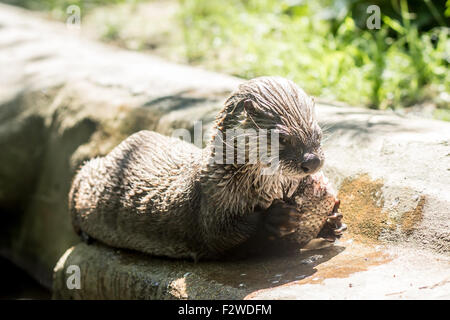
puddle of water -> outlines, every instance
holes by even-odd
[[[314,278],[306,278],[297,282],[299,284],[312,283],[310,284],[320,283],[329,278],[347,278],[353,273],[365,271],[370,267],[388,263],[393,259],[390,255],[382,251],[375,251],[363,252],[368,249],[362,250],[353,250],[344,255],[338,256],[332,260],[316,266],[317,271],[314,275]]]
[[[341,249],[340,253],[333,256],[327,256],[326,251],[321,250],[306,252],[309,256],[306,261],[311,262],[311,266],[299,264],[292,269],[307,274],[284,284],[277,285],[281,287],[294,285],[311,284],[321,284],[325,279],[336,278],[346,278],[355,273],[365,271],[371,267],[381,265],[389,262],[393,260],[393,256],[374,246],[363,245],[359,243],[349,242],[347,238],[340,242],[348,245],[345,250]],[[271,288],[265,288],[266,290],[262,289],[253,292],[246,296],[245,299],[250,299],[258,294]],[[319,259],[317,255],[322,255],[323,253],[324,257]],[[272,284],[272,288],[277,286]],[[313,262],[316,258],[317,260]]]
[[[270,256],[254,258],[236,262],[208,263],[202,264],[202,271],[203,275],[206,279],[236,288],[243,287],[250,290],[256,290],[281,285],[311,276],[317,271],[314,267],[331,259],[344,250],[344,247],[338,246],[330,246],[332,247],[314,250],[303,250],[283,256]]]

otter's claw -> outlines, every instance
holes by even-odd
[[[295,207],[288,204],[280,200],[274,202],[267,210],[265,215],[264,224],[265,229],[269,235],[269,239],[283,237],[294,232],[297,225],[296,218],[295,218],[299,213]]]
[[[336,236],[340,236],[344,233],[343,232],[347,230],[347,225],[343,223],[342,223],[340,227],[336,229],[334,229],[334,233]]]
[[[337,224],[341,223],[343,216],[341,213],[335,212],[332,215],[327,218],[327,223],[333,224]]]
[[[331,242],[333,242],[342,236],[343,232],[347,230],[347,225],[342,222],[343,215],[338,211],[340,205],[340,201],[336,199],[335,205],[333,209],[332,214],[328,216],[325,224],[318,236],[323,238]]]

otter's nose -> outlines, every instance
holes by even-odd
[[[321,164],[321,161],[318,156],[315,155],[310,153],[308,153],[304,155],[304,159],[301,165],[302,170],[306,173],[312,173],[316,171],[320,168]]]

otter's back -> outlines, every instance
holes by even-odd
[[[189,143],[149,131],[141,131],[130,136],[104,157],[91,160],[82,167],[74,179],[69,197],[70,209],[75,230],[82,230],[91,236],[108,244],[124,243],[124,236],[126,241],[135,241],[129,237],[130,233],[141,234],[148,234],[148,230],[137,230],[145,227],[154,231],[152,236],[158,236],[160,241],[164,241],[164,234],[159,234],[158,230],[167,230],[167,223],[172,222],[173,226],[171,233],[178,233],[182,238],[187,226],[177,230],[177,226],[173,222],[195,212],[197,208],[192,208],[193,204],[200,202],[193,199],[199,195],[198,182],[202,153],[200,149]],[[130,215],[134,215],[132,219],[128,219]]]

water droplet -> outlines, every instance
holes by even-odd
[[[299,262],[302,264],[310,264],[324,257],[322,256],[324,255],[314,255],[310,257],[302,260]]]

